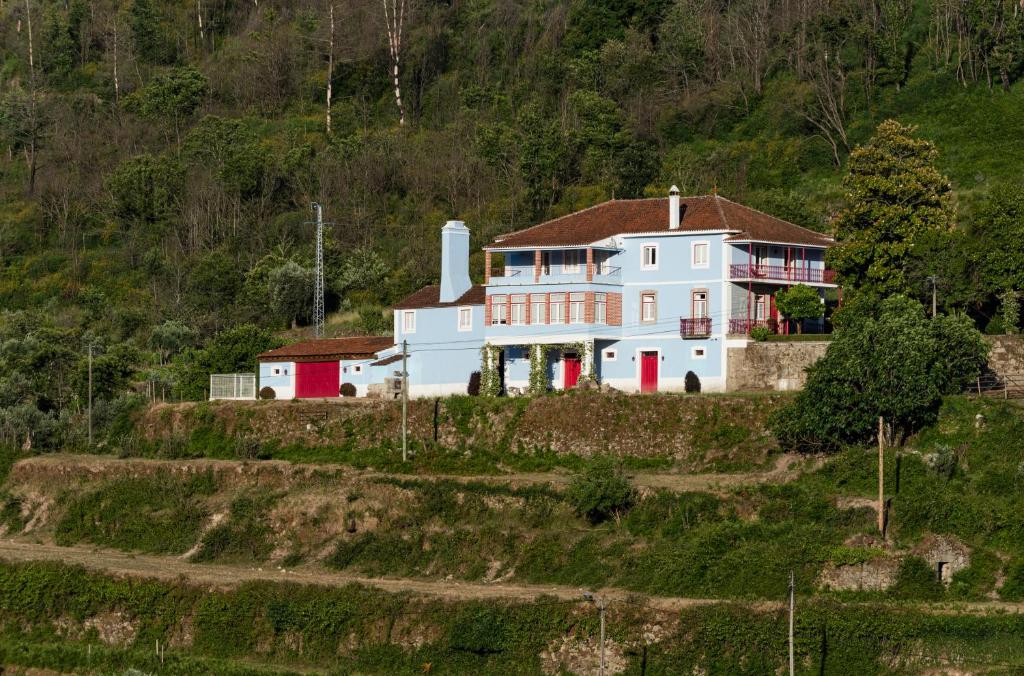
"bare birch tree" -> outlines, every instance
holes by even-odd
[[[329,2],[329,31],[328,54],[328,66],[326,80],[326,132],[329,136],[332,131],[332,86],[334,63],[335,41],[335,27],[334,2]]]
[[[400,120],[400,125],[404,125],[405,119],[405,113],[400,90],[399,70],[402,34],[403,29],[406,0],[382,0],[383,4],[388,41],[393,73],[393,80],[396,103],[399,110]]]

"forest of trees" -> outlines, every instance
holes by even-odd
[[[384,307],[437,275],[439,228],[448,217],[466,220],[478,245],[503,232],[607,199],[663,194],[671,183],[690,194],[719,193],[808,227],[829,231],[849,200],[848,159],[888,117],[916,127],[914,137],[935,143],[934,164],[949,184],[943,227],[917,240],[901,282],[910,296],[929,296],[928,276],[937,275],[941,309],[966,311],[982,329],[1006,329],[1003,309],[1024,286],[1024,83],[1024,2],[1018,0],[319,0],[11,0],[0,5],[0,36],[5,54],[0,79],[0,342],[0,430],[20,444],[28,420],[81,414],[83,357],[91,344],[105,369],[103,402],[144,380],[148,391],[200,396],[189,366],[208,361],[232,335],[251,346],[271,344],[281,331],[301,332],[311,308],[311,201],[322,203],[329,221],[327,255],[330,334],[388,331]],[[474,275],[482,275],[482,256],[474,254]]]

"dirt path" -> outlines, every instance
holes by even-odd
[[[244,469],[256,473],[263,471],[284,475],[313,472],[341,474],[351,478],[387,478],[409,480],[445,480],[467,483],[477,482],[516,486],[547,484],[558,486],[567,484],[573,478],[570,473],[563,471],[491,475],[397,474],[373,470],[363,470],[341,464],[303,464],[276,460],[244,461],[205,459],[168,460],[135,458],[121,459],[110,456],[66,454],[55,454],[29,458],[19,461],[17,466],[29,472],[42,471],[83,476],[111,473],[126,474],[150,471],[166,466],[195,468],[201,470],[208,468],[215,471],[238,471]],[[825,462],[824,458],[811,459],[795,454],[778,455],[770,470],[744,473],[666,473],[632,472],[628,475],[636,488],[678,491],[723,491],[734,487],[764,483],[783,483],[796,479],[802,472],[819,467]]]
[[[289,582],[337,587],[356,584],[391,593],[407,593],[456,601],[479,600],[531,601],[543,596],[569,601],[582,601],[583,588],[555,585],[496,583],[492,584],[447,580],[430,580],[403,578],[373,578],[307,566],[294,569],[266,568],[237,565],[191,563],[176,557],[133,554],[118,551],[77,546],[66,547],[7,539],[0,541],[0,559],[10,562],[55,561],[70,565],[80,565],[93,570],[115,575],[176,581],[183,579],[190,583],[228,589],[250,581]],[[661,611],[677,611],[693,607],[727,603],[745,603],[759,611],[776,610],[784,607],[783,602],[673,597],[653,597],[617,588],[600,588],[594,592],[610,602],[628,602]],[[986,601],[982,602],[905,602],[892,604],[894,608],[908,608],[941,615],[972,614],[1024,613],[1024,603]],[[878,606],[878,602],[854,602],[846,605]]]
[[[405,592],[454,600],[506,600],[529,601],[544,596],[570,601],[582,601],[582,589],[563,586],[495,583],[490,584],[442,580],[422,580],[402,578],[372,578],[309,567],[292,569],[262,568],[216,564],[195,564],[173,557],[133,554],[116,551],[83,547],[65,547],[12,540],[0,540],[0,559],[8,561],[55,561],[119,575],[175,581],[183,577],[192,583],[229,589],[245,582],[261,580],[302,583],[336,587],[357,584],[392,593]],[[716,600],[667,597],[647,597],[619,589],[600,589],[598,594],[611,601],[628,601],[642,604],[660,610],[678,610],[689,607],[720,603]]]

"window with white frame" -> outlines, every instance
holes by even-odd
[[[767,319],[770,302],[767,294],[756,294],[755,315],[755,319],[761,321]]]
[[[402,327],[403,333],[414,333],[416,329],[416,312],[413,310],[405,310],[402,315]]]
[[[706,359],[706,348],[702,347],[692,347],[692,359]]]
[[[503,295],[495,295],[491,297],[491,325],[508,324],[507,303],[507,296]]]
[[[277,376],[281,375],[282,368],[276,367],[274,368],[273,369],[273,376]]]
[[[603,360],[609,362],[617,360],[617,350],[613,349],[607,349],[602,352],[602,356]]]
[[[691,298],[691,310],[693,318],[705,318],[709,317],[709,311],[708,292],[705,290],[693,290]]]
[[[585,292],[569,293],[569,311],[570,323],[577,324],[585,323]]]
[[[658,244],[647,244],[642,246],[642,255],[641,268],[647,270],[654,270],[658,268]]]
[[[641,322],[655,322],[657,319],[657,306],[656,293],[652,292],[645,292],[641,294]]]
[[[530,324],[542,324],[546,323],[546,296],[543,294],[532,294],[531,299]]]
[[[512,325],[521,325],[526,323],[526,294],[510,295],[510,304],[511,312],[510,317]]]
[[[361,374],[363,371],[363,365],[359,364],[353,366],[353,373],[356,374]]]
[[[576,250],[568,250],[563,253],[563,273],[568,274],[575,274],[580,272],[580,251]]]
[[[597,324],[607,324],[607,293],[594,293],[594,322]]]
[[[564,293],[550,294],[550,324],[556,324],[565,323],[566,319],[566,297]]]
[[[458,331],[468,331],[472,330],[472,308],[468,307],[463,307],[458,309]]]
[[[694,242],[692,245],[692,266],[695,268],[708,268],[710,264],[710,244],[707,242]]]

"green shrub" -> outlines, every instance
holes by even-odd
[[[920,600],[937,600],[943,596],[944,590],[942,583],[938,580],[936,572],[927,562],[917,556],[907,556],[901,563],[897,575],[896,582],[892,590],[894,595],[900,598]]]
[[[754,340],[760,342],[766,341],[773,335],[770,328],[763,326],[755,326],[750,331],[750,337]]]
[[[567,500],[579,515],[585,517],[592,523],[599,523],[613,516],[617,519],[633,505],[636,497],[633,488],[612,459],[604,458],[594,462],[581,474],[575,476],[569,485],[566,495]]]
[[[1024,600],[1024,559],[1017,559],[1008,566],[1007,571],[1006,578],[1003,585],[999,591],[1000,596],[1003,600],[1019,602]]]

